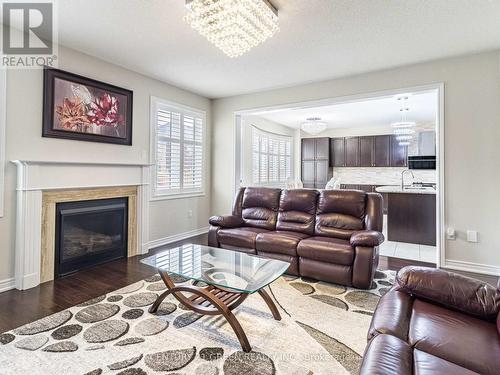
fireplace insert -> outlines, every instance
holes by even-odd
[[[127,256],[128,236],[128,198],[114,198],[94,200],[56,203],[55,268],[55,278],[63,276],[88,267]]]

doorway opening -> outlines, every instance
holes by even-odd
[[[294,104],[252,109],[236,113],[236,138],[235,189],[241,186],[265,186],[287,188],[352,189],[380,193],[384,199],[384,233],[386,240],[380,247],[380,255],[393,259],[398,258],[418,264],[427,263],[440,266],[444,258],[443,182],[444,88],[441,84]]]

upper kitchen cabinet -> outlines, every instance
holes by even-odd
[[[407,159],[408,147],[399,145],[399,141],[396,138],[396,136],[391,136],[391,142],[390,163],[391,167],[407,167]]]
[[[329,160],[330,156],[330,149],[329,138],[325,137],[323,138],[315,138],[315,148],[316,146],[315,155],[315,159],[318,160]]]
[[[359,137],[346,137],[345,140],[345,166],[348,167],[359,167],[359,150],[360,152],[359,143]]]
[[[391,165],[390,161],[391,135],[381,135],[373,137],[373,166],[378,167],[388,167]]]
[[[331,166],[336,167],[345,167],[345,138],[330,138],[330,160]]]
[[[316,142],[314,138],[306,138],[302,139],[302,151],[301,156],[302,154],[302,160],[315,160],[315,154]]]
[[[370,136],[359,137],[359,167],[372,167],[374,163],[373,159],[374,155],[374,137]]]

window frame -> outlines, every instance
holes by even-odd
[[[294,160],[294,137],[290,135],[279,134],[263,130],[254,125],[252,125],[251,133],[252,140],[251,144],[252,166],[252,184],[256,186],[260,186],[279,187],[285,185],[288,179],[295,179]],[[280,173],[280,163],[279,161],[280,157],[290,158],[290,176],[283,181],[278,178],[278,181],[269,181],[270,167],[270,155],[278,156],[278,176]],[[269,140],[268,142],[266,154],[260,151],[260,140],[262,136],[268,137],[268,139],[272,138],[278,141],[282,141],[289,142],[290,146],[290,155],[272,154],[269,152]],[[259,180],[257,183],[254,179],[254,136],[257,132],[259,139],[259,166],[258,170]],[[261,155],[263,154],[267,155],[267,182],[261,182],[260,171]]]
[[[151,192],[150,201],[177,199],[205,196],[206,180],[206,166],[205,157],[207,153],[207,141],[206,136],[207,132],[206,115],[206,111],[163,99],[155,96],[151,96],[150,111],[150,151],[151,173]],[[180,176],[182,184],[184,169],[183,170],[184,162],[184,128],[182,125],[182,116],[188,115],[201,118],[202,122],[202,133],[201,148],[202,146],[201,184],[201,188],[194,188],[166,189],[158,188],[157,183],[157,148],[159,135],[157,131],[157,111],[162,106],[181,113],[181,136],[179,141],[180,147]],[[192,142],[188,141],[187,144],[197,144],[197,142]]]

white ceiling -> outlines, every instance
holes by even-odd
[[[58,0],[59,39],[61,44],[203,95],[212,98],[222,97],[321,80],[462,54],[487,50],[500,49],[500,0],[271,0],[279,11],[281,31],[272,38],[240,58],[230,59],[187,25],[183,20],[185,0]]]
[[[365,128],[374,127],[386,127],[390,128],[390,124],[401,120],[401,116],[400,112],[401,104],[393,95],[389,97],[380,97],[367,100],[336,104],[326,106],[306,108],[277,110],[258,113],[259,117],[293,128],[300,128],[301,123],[311,117],[320,117],[323,121],[327,122],[327,129],[361,127]],[[432,92],[414,93],[409,96],[407,108],[409,108],[407,119],[421,125],[435,124],[437,113],[437,92]]]

